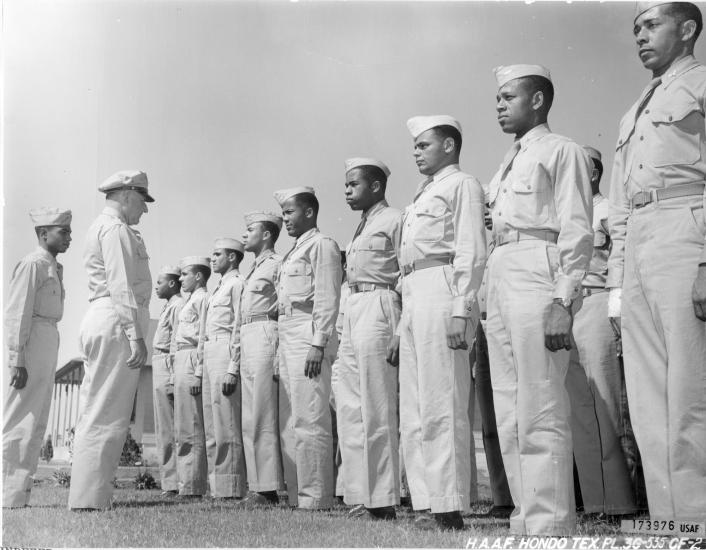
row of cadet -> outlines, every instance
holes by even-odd
[[[379,160],[359,157],[346,162],[345,200],[363,215],[346,252],[345,306],[340,308],[343,272],[338,244],[317,229],[318,202],[313,188],[299,187],[275,192],[282,214],[248,213],[243,241],[218,239],[210,258],[192,256],[158,274],[157,295],[166,301],[154,342],[153,371],[164,490],[190,495],[243,498],[242,506],[269,506],[285,488],[289,506],[327,510],[335,500],[331,397],[335,397],[344,501],[354,514],[376,519],[395,519],[403,463],[417,526],[461,530],[473,497],[472,375],[470,351],[484,310],[489,367],[476,368],[476,381],[493,390],[481,392],[484,420],[496,418],[498,444],[509,491],[500,507],[509,507],[511,533],[568,534],[575,530],[574,456],[585,510],[619,517],[636,511],[630,472],[635,460],[620,448],[627,431],[615,334],[622,336],[627,402],[642,460],[650,516],[704,521],[706,514],[706,264],[704,212],[706,68],[693,58],[693,47],[703,24],[697,7],[689,3],[653,3],[639,8],[634,27],[641,62],[655,77],[620,123],[609,202],[597,192],[602,169],[599,154],[549,130],[547,119],[554,93],[549,70],[536,64],[496,68],[498,125],[516,139],[486,188],[458,167],[463,130],[452,116],[417,116],[408,121],[421,182],[404,213],[384,201],[390,170]],[[123,170],[101,184],[107,204],[88,232],[83,258],[89,281],[89,304],[79,332],[85,362],[69,498],[71,510],[104,509],[111,505],[113,478],[127,430],[140,367],[144,365],[152,279],[143,237],[134,229],[152,198],[144,172]],[[12,373],[5,406],[3,437],[3,506],[26,506],[48,413],[63,303],[62,269],[55,259],[70,243],[70,212],[47,210],[33,213],[40,248],[20,262],[13,275],[6,318]],[[273,252],[281,227],[296,241],[283,258]],[[256,255],[250,273],[240,274],[237,268],[246,250]],[[204,288],[212,270],[222,276],[211,295]],[[486,244],[486,203],[493,240]],[[494,460],[490,475],[504,475]],[[494,422],[483,425],[490,441]]]

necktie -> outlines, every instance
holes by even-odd
[[[644,110],[648,104],[652,97],[655,91],[657,86],[661,85],[661,77],[657,77],[651,81],[649,90],[645,94],[636,111],[635,120],[637,120]]]
[[[504,177],[506,173],[511,167],[515,157],[519,152],[521,147],[520,145],[520,141],[516,140],[506,154],[503,160],[502,169],[502,177]]]
[[[363,216],[353,236],[352,241],[354,241],[362,232],[366,224],[367,220],[367,216]]]

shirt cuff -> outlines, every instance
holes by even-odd
[[[571,300],[575,300],[579,294],[581,289],[581,285],[580,281],[583,279],[583,275],[579,278],[571,277],[565,275],[559,277],[556,281],[552,298],[558,298],[564,301]]]
[[[241,375],[240,374],[240,369],[239,365],[232,362],[228,364],[227,373],[227,374],[231,374],[237,376]]]
[[[203,366],[201,363],[197,363],[194,369],[194,376],[197,377],[202,378],[203,376]]]
[[[329,338],[328,334],[320,330],[316,330],[313,335],[311,343],[312,346],[316,346],[325,347],[327,343]]]
[[[23,354],[15,351],[9,351],[8,363],[8,367],[11,368],[20,367],[24,367],[24,361]]]
[[[129,341],[134,341],[142,338],[142,336],[138,334],[138,331],[136,325],[127,325],[129,326],[124,326],[124,332]]]
[[[699,263],[705,263],[706,261],[706,245],[702,251],[699,261]]]
[[[469,299],[463,296],[453,296],[452,311],[452,317],[458,317],[467,319],[472,317],[473,312],[475,303],[475,299]]]

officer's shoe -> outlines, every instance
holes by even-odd
[[[436,513],[432,514],[427,511],[422,514],[415,519],[414,524],[417,527],[423,529],[459,530],[464,530],[463,519],[460,512],[456,511],[443,513]]]
[[[514,506],[499,506],[493,505],[488,512],[484,515],[489,518],[506,519],[510,518],[511,515],[514,510]]]
[[[349,510],[347,514],[349,518],[356,518],[363,517],[367,515],[367,511],[364,505],[360,504],[353,507]]]
[[[368,508],[366,509],[369,515],[372,519],[379,520],[396,520],[396,512],[394,506],[384,506],[386,507]]]
[[[276,491],[270,491],[268,492],[252,492],[244,499],[238,503],[238,507],[249,508],[255,508],[273,506],[278,504],[279,500]]]

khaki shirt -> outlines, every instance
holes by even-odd
[[[318,228],[313,228],[300,236],[296,241],[294,246],[283,258],[277,282],[279,309],[286,310],[292,307],[306,311],[311,311],[313,324],[313,334],[311,345],[325,347],[334,330],[339,307],[342,273],[340,251],[336,242],[331,238],[320,233]]]
[[[606,286],[610,288],[622,287],[624,263],[624,245],[630,208],[630,198],[642,191],[668,187],[704,180],[706,172],[706,128],[704,121],[706,110],[706,67],[695,60],[691,55],[676,61],[662,77],[652,96],[636,121],[635,116],[639,106],[651,86],[645,89],[638,100],[621,119],[611,180],[610,199],[613,211],[609,221],[612,243]],[[699,261],[706,262],[706,246]]]
[[[460,171],[459,165],[449,165],[418,186],[414,202],[405,209],[398,259],[401,267],[431,256],[448,255],[453,256],[451,290],[453,298],[452,316],[470,318],[477,299],[477,292],[481,284],[486,258],[486,241],[484,221],[484,199],[482,187],[476,178]]]
[[[118,211],[111,206],[107,206],[89,228],[84,253],[84,264],[88,273],[89,302],[101,297],[110,297],[122,328],[129,340],[144,339],[143,328],[138,321],[138,308],[148,309],[151,295],[152,281],[148,263],[149,257],[140,233],[127,224]]]
[[[25,348],[29,339],[33,322],[49,322],[54,324],[62,319],[65,294],[63,283],[63,269],[54,256],[40,246],[37,249],[23,258],[14,269],[10,285],[5,314],[6,343],[9,349],[8,367],[28,367],[25,360]]]
[[[347,247],[346,262],[347,280],[349,284],[364,283],[371,283],[388,284],[394,288],[397,284],[400,274],[400,270],[397,258],[397,246],[400,241],[402,214],[399,210],[390,207],[384,199],[372,206],[361,218],[367,219],[362,231]]]
[[[542,230],[558,233],[559,268],[555,274],[553,297],[565,300],[577,298],[582,281],[588,269],[593,249],[592,208],[592,193],[590,183],[590,160],[581,147],[568,138],[552,133],[547,124],[541,124],[528,131],[519,141],[520,148],[508,171],[503,163],[488,186],[488,202],[492,209],[493,237],[497,240],[499,235],[510,234],[515,230]]]
[[[608,227],[608,217],[610,213],[610,204],[608,200],[598,192],[593,198],[593,220],[594,242],[593,251],[588,272],[583,282],[583,287],[598,288],[604,288],[608,271],[607,265],[611,242]]]
[[[199,343],[199,338],[201,327],[201,319],[204,317],[208,298],[208,293],[204,287],[199,287],[192,292],[188,299],[178,314],[178,320],[174,340],[175,345],[177,349],[190,348],[196,348]],[[202,365],[200,360],[195,367],[195,376],[202,376]]]
[[[156,328],[153,343],[154,353],[171,354],[175,352],[174,337],[178,320],[178,315],[181,309],[184,305],[184,300],[181,294],[175,294],[166,302],[161,312]]]
[[[224,338],[229,339],[230,357],[231,357],[227,372],[233,374],[238,371],[236,367],[239,363],[240,351],[239,322],[237,318],[239,314],[244,283],[240,273],[236,270],[231,270],[222,276],[217,287],[208,297],[206,305],[206,312],[201,321],[200,337],[199,338],[200,358],[203,359],[203,346],[206,341]]]
[[[245,287],[241,303],[242,316],[267,315],[272,319],[277,319],[278,306],[275,280],[283,258],[272,250],[267,250],[255,259],[245,280]]]

